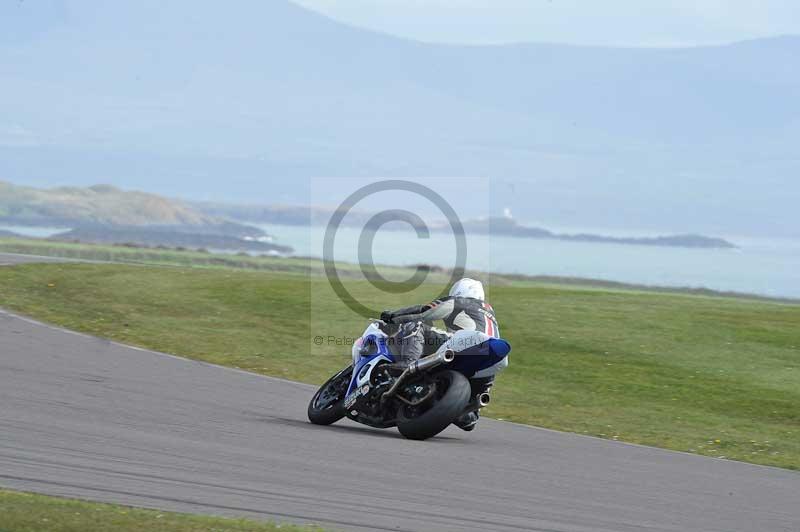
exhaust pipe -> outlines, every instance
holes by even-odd
[[[455,352],[448,349],[443,352],[428,356],[415,361],[410,364],[407,370],[410,375],[429,369],[436,367],[443,364],[452,362],[455,357]]]
[[[479,394],[477,398],[478,403],[481,408],[485,407],[489,404],[491,400],[491,396],[488,392],[484,392],[480,394]]]
[[[447,350],[422,358],[411,363],[396,380],[388,390],[381,396],[381,403],[396,394],[397,390],[404,381],[410,376],[422,371],[434,368],[440,365],[452,362],[455,357],[455,352],[449,349]]]

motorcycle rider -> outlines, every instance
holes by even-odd
[[[455,332],[461,330],[481,331],[492,337],[500,337],[494,310],[485,300],[484,288],[481,282],[470,278],[463,278],[456,282],[449,291],[449,295],[426,304],[413,306],[392,311],[387,309],[381,313],[381,320],[387,323],[401,325],[397,337],[400,345],[399,356],[399,364],[404,367],[424,355],[432,354]],[[479,418],[478,410],[460,416],[454,423],[465,431],[473,430]],[[494,380],[494,376],[470,379],[474,396],[490,389]],[[448,331],[446,332],[431,326],[432,321],[442,319]]]

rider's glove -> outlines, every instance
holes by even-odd
[[[388,310],[385,310],[381,313],[380,320],[388,324],[392,324],[392,312]]]

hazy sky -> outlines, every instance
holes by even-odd
[[[800,0],[469,0],[293,0],[298,4],[319,11],[344,22],[425,41],[472,43],[512,42],[516,41],[635,46],[683,46],[718,43],[785,34],[800,34]]]

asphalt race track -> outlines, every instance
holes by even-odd
[[[317,427],[307,423],[305,409],[313,387],[137,349],[44,325],[0,311],[0,487],[179,511],[317,523],[335,529],[350,530],[637,531],[800,532],[800,473],[654,449],[484,419],[472,434],[452,428],[428,442],[406,441],[394,430],[374,430],[345,421],[331,427]]]

